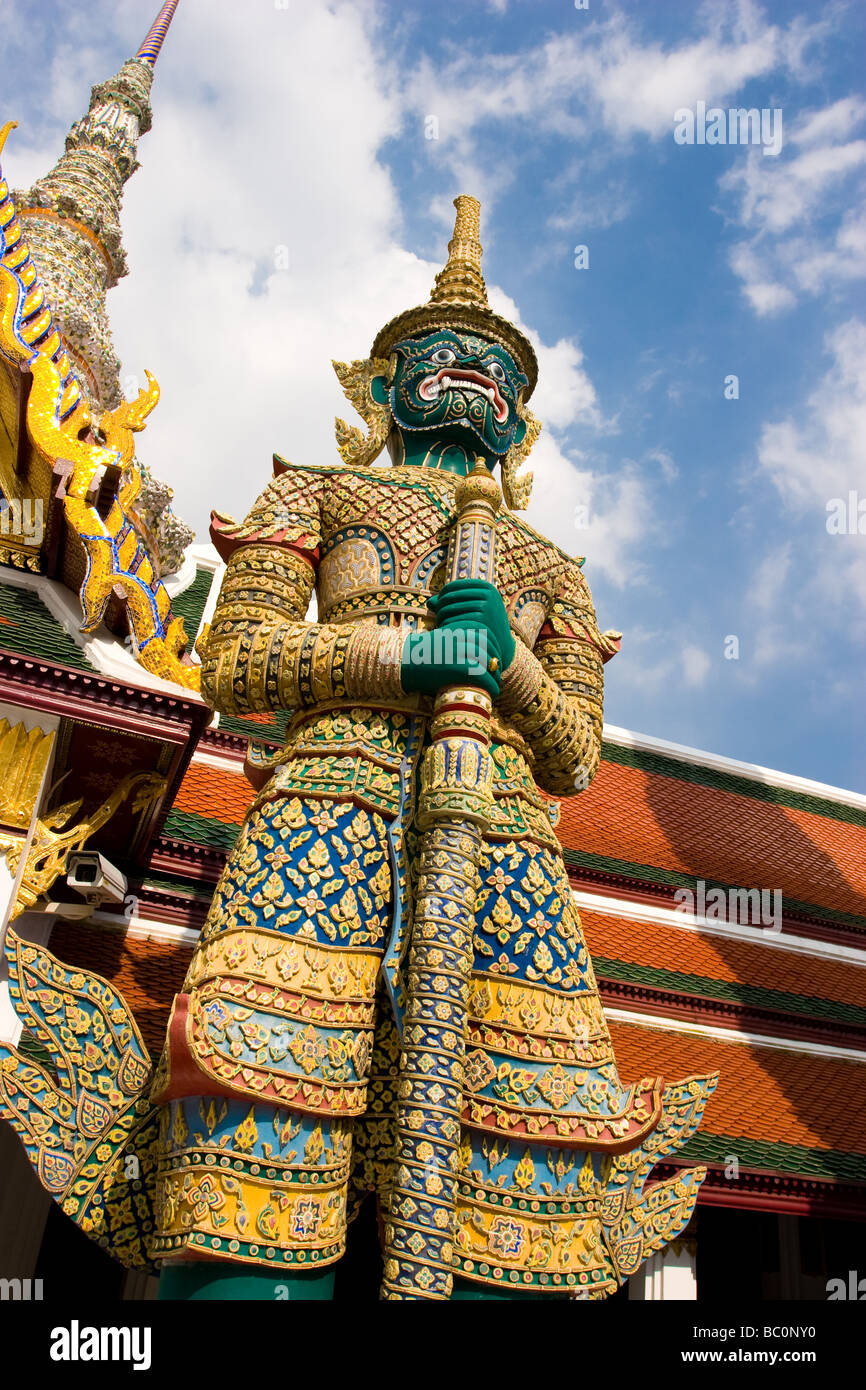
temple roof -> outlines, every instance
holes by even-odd
[[[861,964],[853,950],[844,956],[825,958],[806,948],[802,940],[788,939],[785,949],[757,941],[753,943],[646,920],[627,915],[619,917],[586,906],[589,894],[581,896],[580,913],[598,977],[629,982],[678,995],[686,994],[809,1018],[856,1025],[864,1030],[862,1044],[866,1050],[866,954]]]
[[[624,1076],[638,1076],[656,1072],[673,1077],[719,1070],[719,1085],[707,1107],[701,1129],[681,1153],[684,1160],[723,1163],[728,1155],[737,1155],[741,1167],[866,1183],[866,1121],[863,1104],[866,1069],[864,1063],[809,1051],[762,1045],[746,1039],[713,1037],[613,1019],[607,1010],[618,1068]]]
[[[155,64],[178,0],[162,6],[138,52],[112,77],[92,88],[88,110],[67,132],[64,152],[53,167],[28,189],[9,194],[0,172],[0,254],[14,278],[4,286],[4,296],[16,309],[3,305],[3,317],[19,340],[6,346],[32,366],[32,349],[52,358],[60,371],[64,389],[58,419],[64,422],[81,396],[87,401],[98,434],[110,429],[110,416],[126,417],[135,409],[125,404],[120,382],[120,362],[114,347],[106,294],[128,270],[120,220],[124,186],[138,167],[138,140],[152,126],[150,96]],[[137,465],[136,521],[148,540],[149,558],[158,579],[179,569],[193,533],[171,510],[172,489],[141,464]],[[75,440],[85,439],[90,420],[76,419]],[[133,462],[132,449],[125,461],[127,470]],[[55,327],[60,336],[56,344],[50,334]],[[0,149],[7,131],[0,131]],[[142,428],[143,416],[132,428]]]
[[[690,762],[666,753],[660,741],[656,748],[637,748],[619,739],[618,732],[607,735],[603,762],[596,780],[584,795],[563,802],[560,829],[569,865],[586,877],[641,884],[671,899],[677,887],[694,889],[697,878],[726,887],[760,887],[781,890],[785,914],[866,931],[866,797],[760,769],[744,776],[743,765],[695,752]]]
[[[0,566],[0,649],[41,660],[51,664],[86,670],[121,679],[129,684],[169,689],[172,684],[149,672],[131,654],[128,642],[102,625],[94,634],[81,631],[81,607],[71,591],[59,581]],[[184,578],[182,587],[176,587],[172,596],[172,613],[183,618],[191,644],[199,630],[204,609],[215,581],[213,567],[192,561]]]
[[[95,672],[97,668],[88,658],[82,648],[45,604],[37,591],[24,588],[19,584],[5,582],[0,568],[0,648],[23,655]]]

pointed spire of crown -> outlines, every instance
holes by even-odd
[[[482,247],[480,241],[480,202],[469,195],[460,195],[453,201],[457,212],[453,237],[449,243],[447,264],[437,275],[430,299],[431,303],[472,304],[488,308],[487,291],[481,270]]]
[[[457,211],[454,233],[448,247],[448,261],[438,274],[428,303],[403,312],[383,327],[375,339],[371,353],[372,357],[387,358],[396,344],[406,338],[423,336],[438,328],[469,331],[501,344],[509,351],[518,367],[529,378],[524,400],[529,398],[537,382],[538,365],[533,347],[524,333],[489,307],[485,282],[481,271],[480,204],[473,196],[460,195],[453,201]]]
[[[145,61],[154,67],[166,34],[178,5],[178,0],[169,0],[162,7],[135,56],[137,58]]]

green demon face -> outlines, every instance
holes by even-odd
[[[518,415],[519,392],[528,385],[528,379],[519,371],[509,353],[500,345],[472,335],[441,329],[423,338],[404,340],[393,347],[397,360],[389,401],[394,418],[400,430],[430,432],[438,439],[477,449],[480,444],[486,453],[503,456],[525,428]]]

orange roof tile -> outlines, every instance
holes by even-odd
[[[109,980],[121,993],[131,1010],[154,1061],[161,1053],[170,1009],[175,994],[181,989],[192,950],[190,944],[151,941],[122,935],[117,931],[91,927],[85,924],[58,922],[52,931],[47,948],[65,963],[100,975]]]
[[[590,955],[687,974],[833,1000],[861,1006],[866,1005],[866,968],[846,961],[828,960],[762,945],[743,942],[720,936],[710,936],[676,927],[610,916],[581,906],[580,914]]]
[[[610,1029],[619,1073],[628,1082],[656,1072],[671,1081],[714,1071],[721,1073],[718,1088],[708,1103],[701,1129],[709,1133],[866,1155],[866,1056],[862,1063],[780,1048],[754,1045],[610,1019]]]
[[[237,773],[198,763],[190,762],[173,804],[173,809],[185,812],[190,812],[231,825],[240,825],[255,794],[251,785],[239,767]]]
[[[689,878],[746,887],[780,888],[784,898],[866,917],[866,827],[813,812],[604,760],[589,791],[562,802],[559,832],[565,846],[574,851],[667,870]]]

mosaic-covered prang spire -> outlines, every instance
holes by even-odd
[[[106,312],[106,293],[127,271],[120,224],[120,211],[124,184],[138,166],[137,139],[151,128],[150,96],[155,62],[179,0],[170,0],[162,8],[138,51],[113,78],[93,87],[88,112],[73,125],[66,138],[65,152],[51,171],[28,190],[13,197],[49,298],[55,307],[59,328],[94,407],[94,414],[115,408],[121,401],[119,368]]]

